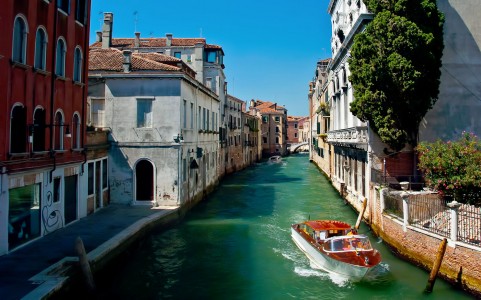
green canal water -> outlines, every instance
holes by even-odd
[[[382,253],[383,261],[369,280],[357,284],[312,268],[306,256],[295,246],[290,236],[290,225],[307,219],[337,219],[355,224],[357,215],[339,196],[326,179],[308,159],[307,155],[298,154],[285,158],[283,164],[272,164],[262,163],[225,179],[219,187],[208,199],[189,211],[185,219],[173,227],[150,236],[138,250],[121,263],[115,274],[111,274],[109,283],[101,287],[100,296],[104,299],[471,299],[469,295],[438,279],[431,294],[422,293],[430,274],[395,257],[381,241],[372,235],[363,223],[359,232],[369,235],[374,246]]]

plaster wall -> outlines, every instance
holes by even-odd
[[[428,112],[420,127],[420,141],[432,142],[438,139],[446,141],[459,138],[463,131],[471,132],[481,135],[481,123],[478,118],[481,110],[481,27],[478,14],[481,9],[481,2],[477,0],[438,0],[438,7],[445,14],[444,37],[445,46],[442,61],[443,62],[439,98],[432,110]]]

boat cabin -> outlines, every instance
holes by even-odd
[[[329,252],[337,252],[354,251],[358,252],[359,251],[369,251],[373,250],[372,246],[367,236],[361,235],[352,235],[350,236],[346,236],[334,237],[329,239],[324,242],[323,247],[324,251]]]
[[[310,236],[317,242],[320,242],[332,237],[343,236],[347,235],[351,232],[351,228],[349,224],[343,222],[337,221],[307,221],[307,222],[300,224],[300,230],[303,231]]]

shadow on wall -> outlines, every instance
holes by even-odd
[[[128,159],[114,141],[111,145],[109,152],[109,166],[110,168],[109,173],[111,197],[111,203],[123,203],[128,204],[132,200],[133,192],[133,171],[131,167],[128,163]]]
[[[420,126],[419,133],[420,141],[432,142],[440,139],[445,141],[459,138],[460,134],[464,131],[472,132],[477,135],[481,135],[481,122],[479,122],[479,112],[481,108],[481,55],[481,36],[477,14],[481,9],[481,0],[465,0],[461,1],[447,0],[438,1],[438,7],[445,15],[443,61],[439,98],[432,110],[428,112]]]

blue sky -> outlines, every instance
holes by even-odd
[[[145,0],[93,0],[91,10],[91,30],[90,39],[91,43],[95,41],[95,32],[100,30],[104,12],[112,12],[114,16],[113,38],[133,37],[136,30],[140,32],[142,37],[164,37],[166,33],[172,33],[174,38],[205,37],[208,43],[222,46],[225,53],[224,63],[228,86],[228,93],[245,101],[252,99],[268,100],[286,106],[289,115],[303,116],[308,114],[307,94],[309,81],[313,78],[317,61],[331,56],[330,51],[330,37],[331,33],[330,18],[327,12],[328,0],[261,0],[225,1],[217,0],[203,1],[185,0],[181,1]]]

